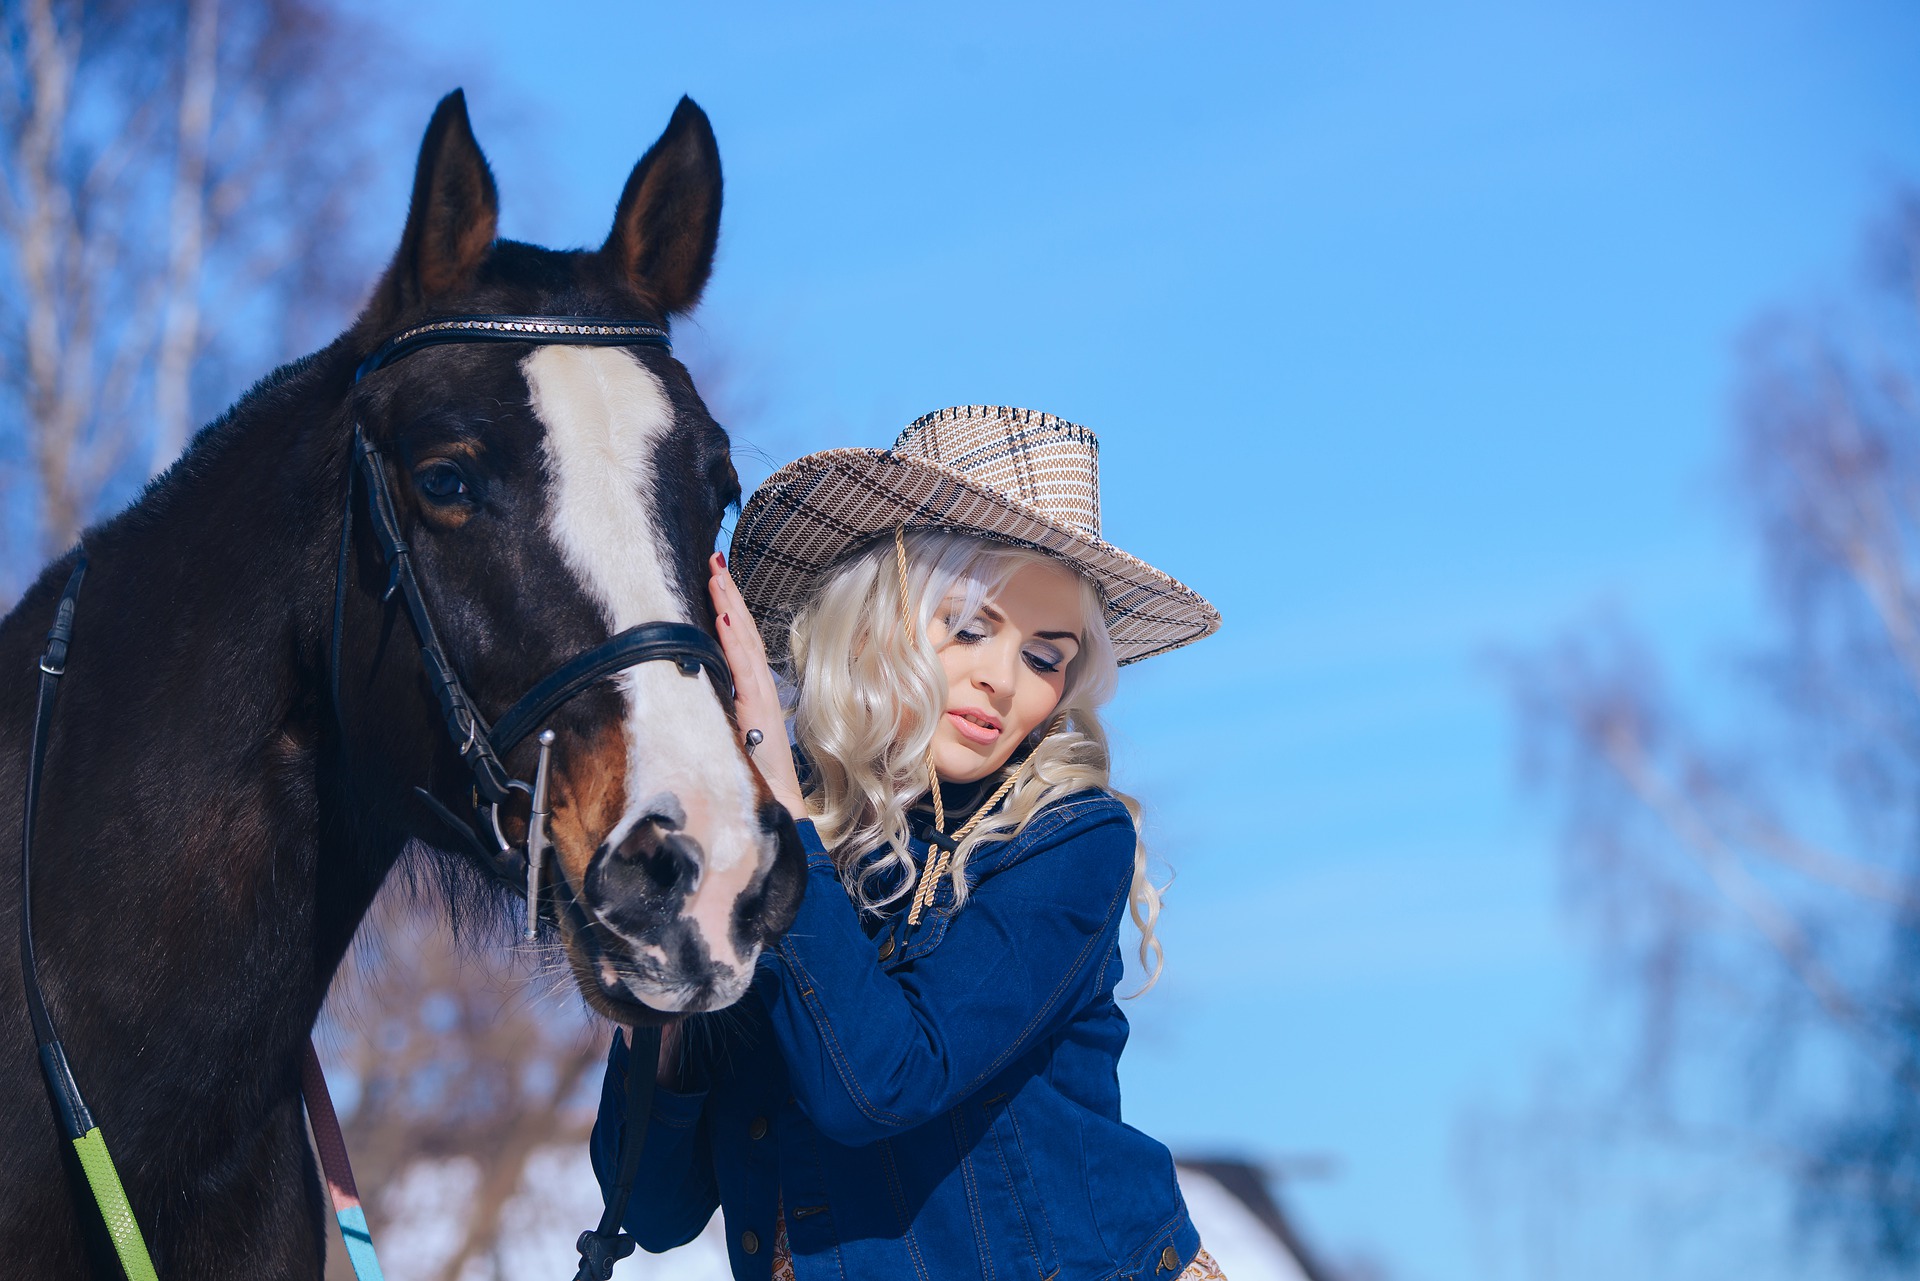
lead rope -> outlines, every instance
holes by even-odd
[[[939,881],[948,874],[955,852],[984,818],[991,814],[1024,774],[1026,762],[1011,770],[996,790],[952,836],[945,835],[946,821],[938,774],[930,739],[926,764],[933,815],[928,862],[923,870],[908,916],[908,929],[917,928],[925,908],[933,901]],[[902,618],[909,650],[917,645],[909,585],[903,526],[896,525],[894,534]],[[1058,719],[1048,732],[1058,728],[1061,723]]]
[[[647,1136],[661,1045],[660,1027],[636,1027],[629,1030],[624,1118],[618,1145],[619,1154],[615,1185],[605,1199],[598,1227],[583,1232],[575,1243],[581,1260],[573,1281],[609,1281],[616,1263],[633,1253],[638,1243],[623,1230],[626,1212]]]
[[[315,1145],[348,1258],[358,1281],[385,1281],[375,1253],[367,1220],[359,1198],[342,1131],[334,1109],[316,1049],[310,1039],[302,1065],[301,1076],[302,1089]]]

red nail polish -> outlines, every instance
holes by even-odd
[[[730,626],[730,619],[727,613],[722,613],[720,617],[721,623],[726,626]]]
[[[720,565],[723,570],[726,566],[726,557],[724,553],[716,553],[716,557]]]

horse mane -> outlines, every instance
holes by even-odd
[[[258,379],[246,392],[196,432],[171,464],[148,481],[124,509],[89,529],[82,539],[89,540],[119,533],[137,534],[150,531],[171,509],[174,496],[212,478],[212,468],[242,444],[259,423],[277,418],[286,424],[290,449],[307,443],[301,429],[313,418],[313,384],[335,377],[339,365],[349,358],[348,336],[344,334],[324,348],[289,361]]]

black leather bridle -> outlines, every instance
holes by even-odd
[[[725,656],[714,638],[691,624],[668,621],[642,622],[575,656],[533,685],[490,725],[481,715],[440,641],[396,517],[383,459],[356,420],[346,483],[329,655],[329,676],[334,715],[344,741],[346,729],[340,701],[340,659],[357,477],[389,579],[383,601],[399,593],[420,646],[422,665],[449,734],[472,779],[473,823],[453,813],[425,788],[414,787],[413,794],[466,842],[494,876],[516,888],[526,888],[528,939],[538,932],[542,856],[546,848],[552,731],[542,729],[533,783],[511,778],[502,760],[554,711],[601,680],[643,662],[666,660],[690,678],[704,670],[727,710],[732,708],[735,687]],[[357,367],[354,383],[425,346],[453,343],[518,343],[671,348],[668,329],[651,323],[582,317],[454,316],[417,325],[387,340]],[[636,1244],[621,1228],[646,1138],[660,1034],[658,1027],[635,1027],[626,1090],[627,1122],[619,1143],[618,1174],[597,1226],[582,1233],[575,1245],[581,1257],[574,1281],[608,1281],[616,1261],[632,1253]],[[498,812],[514,790],[525,791],[530,802],[526,839],[516,846],[502,832]],[[579,904],[566,894],[566,907],[581,929]],[[488,833],[476,831],[484,813]]]
[[[548,784],[553,734],[543,731],[533,782],[511,777],[502,759],[566,702],[609,676],[648,661],[671,661],[688,677],[705,671],[727,709],[735,696],[730,668],[715,638],[689,623],[662,621],[639,623],[576,655],[535,684],[490,724],[478,710],[440,640],[396,516],[383,457],[356,420],[347,477],[329,653],[329,678],[335,720],[346,733],[340,698],[341,649],[356,488],[363,490],[369,522],[389,576],[383,601],[399,594],[419,645],[423,669],[457,753],[471,775],[473,821],[460,818],[423,787],[413,794],[470,846],[492,874],[528,895],[527,934],[535,934],[548,811]],[[516,343],[671,348],[668,329],[652,323],[567,316],[476,315],[448,317],[414,326],[386,341],[356,368],[355,383],[418,350],[439,344]],[[525,841],[515,844],[501,830],[499,810],[515,790],[527,794],[531,808]]]

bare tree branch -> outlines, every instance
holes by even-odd
[[[1760,937],[1770,945],[1837,1024],[1864,1036],[1866,1046],[1873,1048],[1870,1022],[1859,1001],[1824,963],[1803,927],[1743,867],[1737,855],[1723,843],[1703,815],[1650,766],[1640,742],[1630,733],[1618,728],[1603,740],[1606,757],[1634,793],[1702,864],[1720,895],[1735,908]]]
[[[1622,1096],[1644,1132],[1684,1146],[1730,1132],[1751,1152],[1806,1152],[1776,1172],[1863,1272],[1920,1264],[1920,568],[1920,421],[1913,392],[1920,367],[1920,198],[1898,206],[1875,291],[1856,312],[1781,318],[1757,328],[1747,348],[1734,434],[1738,498],[1762,549],[1773,615],[1741,683],[1719,713],[1735,750],[1706,751],[1691,726],[1705,718],[1662,697],[1656,667],[1620,629],[1596,629],[1510,671],[1528,762],[1566,808],[1568,883],[1642,1029]],[[1695,1088],[1675,1094],[1664,1084],[1683,1070]]]
[[[16,550],[2,561],[11,575],[68,546],[82,525],[110,508],[176,455],[198,421],[243,390],[242,380],[291,357],[347,320],[378,261],[347,228],[361,211],[342,203],[376,142],[386,58],[378,38],[327,0],[266,0],[240,7],[209,0],[26,0],[0,11],[0,459],[16,451],[28,466],[8,489],[0,536]]]
[[[1823,884],[1909,915],[1920,916],[1920,898],[1896,873],[1819,846],[1759,816],[1749,813],[1742,815],[1741,834],[1751,847],[1804,875]]]
[[[212,130],[219,16],[218,0],[190,0],[171,201],[165,307],[154,381],[155,422],[148,471],[155,474],[171,462],[186,442],[188,422],[188,376],[199,347],[199,280],[207,217],[208,147]]]

